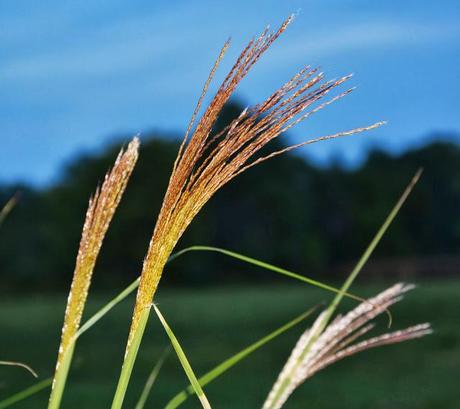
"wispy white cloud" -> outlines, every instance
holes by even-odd
[[[101,137],[120,129],[142,130],[153,125],[173,129],[183,128],[215,56],[228,35],[233,35],[233,44],[216,78],[217,83],[245,42],[267,24],[277,25],[285,16],[299,8],[303,10],[285,35],[264,57],[238,91],[249,102],[257,102],[305,63],[322,64],[328,72],[335,67],[341,70],[351,53],[361,79],[380,78],[375,87],[360,88],[361,100],[355,99],[352,108],[342,105],[328,110],[328,123],[309,121],[308,132],[321,131],[330,123],[349,121],[351,126],[359,125],[378,110],[394,124],[391,132],[417,134],[438,124],[458,127],[458,117],[453,110],[458,93],[457,67],[460,31],[458,24],[458,0],[446,0],[442,10],[433,2],[403,2],[396,0],[369,2],[362,0],[268,0],[253,2],[210,0],[195,1],[177,0],[172,2],[150,1],[101,0],[96,2],[68,2],[16,0],[2,5],[0,16],[0,85],[1,89],[0,114],[6,144],[0,155],[0,178],[23,174],[37,180],[44,180],[53,174],[56,164],[75,149],[98,146]],[[444,70],[444,78],[432,78],[424,84],[423,97],[428,92],[443,93],[435,106],[429,98],[421,97],[420,80],[405,82],[396,110],[388,67],[406,69],[426,79],[435,70]],[[386,62],[376,68],[368,57],[379,51]],[[331,146],[343,146],[339,143],[319,146],[316,156],[327,155]],[[25,145],[30,147],[30,158],[19,160]],[[451,87],[441,87],[446,77],[450,79]],[[20,169],[26,161],[34,172]],[[359,150],[361,146],[358,141],[352,149]],[[28,140],[40,141],[33,145]]]
[[[20,81],[35,80],[42,78],[98,78],[113,74],[131,74],[147,69],[154,70],[158,74],[170,75],[170,66],[178,55],[185,55],[189,52],[190,34],[193,29],[193,43],[202,43],[206,50],[205,42],[216,33],[215,23],[192,29],[191,23],[184,18],[188,13],[177,13],[183,21],[184,31],[178,32],[170,29],[168,22],[175,17],[167,14],[160,20],[151,15],[133,18],[120,21],[111,21],[109,25],[99,27],[95,30],[88,30],[83,37],[73,38],[56,49],[18,57],[5,61],[0,73],[3,79]],[[386,20],[337,24],[333,31],[322,32],[316,27],[314,31],[303,30],[274,51],[272,59],[280,61],[280,57],[288,58],[292,61],[299,57],[307,55],[311,58],[318,59],[347,52],[387,47],[397,49],[420,46],[427,47],[458,39],[460,32],[458,24],[442,22],[434,24],[390,19]],[[160,67],[165,61],[167,67]]]
[[[365,51],[383,47],[397,49],[420,46],[425,47],[431,47],[446,42],[458,40],[460,33],[460,26],[456,23],[446,24],[445,22],[437,24],[426,24],[421,22],[383,20],[379,21],[360,22],[342,26],[338,24],[333,31],[323,32],[303,32],[278,51],[285,56],[290,57],[310,55],[316,58],[321,58],[357,50]],[[279,54],[275,57],[279,58]]]

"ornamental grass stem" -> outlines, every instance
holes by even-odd
[[[195,126],[195,122],[212,78],[229,45],[229,40],[225,43],[204,86],[174,164],[168,186],[143,265],[120,377],[111,409],[121,409],[136,357],[146,324],[146,320],[166,263],[179,239],[200,210],[219,189],[244,171],[264,161],[299,147],[316,142],[359,133],[382,126],[382,122],[317,138],[310,138],[304,142],[261,156],[256,154],[263,148],[290,128],[334,102],[349,94],[354,88],[349,88],[328,100],[321,102],[328,94],[349,80],[350,76],[324,82],[324,74],[317,69],[306,66],[260,104],[247,108],[220,133],[213,135],[214,126],[222,109],[250,69],[285,30],[292,20],[292,15],[274,32],[265,29],[259,37],[253,38],[243,50]]]
[[[74,351],[77,335],[87,298],[95,264],[108,228],[126,187],[138,157],[139,140],[135,137],[125,151],[121,151],[116,160],[113,169],[107,174],[101,187],[90,200],[84,224],[71,286],[66,308],[60,344],[48,409],[59,409]]]

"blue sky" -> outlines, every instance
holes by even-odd
[[[0,182],[24,181],[40,185],[52,182],[67,161],[79,153],[96,151],[116,137],[156,130],[180,134],[184,131],[203,83],[220,48],[228,36],[232,36],[232,46],[221,67],[217,79],[221,79],[245,43],[268,24],[275,27],[289,14],[296,12],[297,18],[287,31],[259,62],[237,91],[238,98],[246,104],[258,103],[305,64],[320,65],[330,78],[353,72],[352,84],[359,87],[354,93],[293,130],[289,137],[295,141],[367,124],[383,119],[390,122],[385,127],[366,135],[309,146],[300,153],[324,164],[332,158],[341,158],[356,164],[371,146],[381,146],[396,152],[424,142],[432,131],[460,132],[459,98],[460,92],[460,4],[459,0],[427,1],[296,0],[290,1],[166,1],[114,0],[86,1],[16,0],[0,2],[0,117],[1,123]]]

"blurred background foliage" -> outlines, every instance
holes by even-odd
[[[242,175],[215,196],[191,226],[177,248],[198,244],[210,245],[228,248],[293,270],[325,279],[343,277],[347,273],[349,264],[356,260],[417,168],[423,167],[425,172],[417,188],[380,246],[363,277],[386,278],[441,277],[458,274],[460,239],[460,166],[460,147],[448,141],[454,139],[448,135],[435,135],[434,142],[397,156],[378,150],[370,152],[364,163],[355,169],[347,169],[339,161],[323,169],[294,153],[272,160]],[[19,195],[18,204],[0,229],[0,291],[48,291],[67,290],[70,281],[88,199],[111,165],[122,143],[109,145],[103,152],[76,157],[68,164],[61,177],[53,186],[39,189],[24,185],[0,185],[0,204],[5,203],[14,193]],[[119,288],[138,276],[181,137],[153,133],[143,136],[140,159],[109,232],[96,268],[95,289]],[[215,255],[201,254],[198,262],[190,260],[196,255],[189,255],[169,266],[163,285],[186,286],[260,280],[267,282],[277,278]],[[224,110],[216,126],[215,133],[230,122],[240,111],[238,103],[232,102]],[[124,143],[130,139],[126,136],[118,139]],[[282,147],[283,137],[274,143]]]

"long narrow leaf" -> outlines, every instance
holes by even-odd
[[[227,359],[212,369],[198,379],[199,382],[202,387],[208,384],[217,378],[257,350],[285,332],[298,324],[312,314],[316,307],[314,307],[285,324],[259,340],[240,351],[238,353]],[[195,392],[191,384],[187,388],[180,392],[169,401],[165,408],[166,409],[174,409],[181,405],[189,396],[194,394]]]
[[[0,361],[0,365],[13,366],[15,366],[20,367],[25,369],[36,378],[38,377],[37,373],[29,366],[25,364],[20,362],[8,361]]]
[[[418,181],[424,169],[419,168],[409,183],[385,220],[370,243],[354,268],[342,286],[339,293],[335,297],[329,306],[325,317],[327,322],[329,321],[335,310],[350,287],[372,254],[382,238],[397,215]],[[391,320],[388,325],[391,326]]]
[[[193,251],[203,251],[219,253],[262,268],[306,283],[328,291],[348,297],[361,302],[365,300],[362,298],[316,280],[288,270],[271,264],[242,254],[218,247],[195,245],[176,252],[170,257],[169,262],[184,254]]]
[[[186,374],[194,390],[202,405],[203,409],[211,409],[210,404],[199,382],[196,377],[194,372],[179,342],[168,324],[165,319],[156,305],[152,305],[168,336],[175,351]]]
[[[255,265],[264,269],[278,273],[301,281],[337,294],[342,294],[349,298],[362,302],[364,299],[353,294],[344,292],[340,289],[333,287],[310,278],[290,271],[251,257],[222,248],[207,246],[200,246],[196,245],[181,250],[171,255],[167,263],[169,263],[179,257],[190,252],[197,251],[214,252],[225,255],[229,257],[234,258],[249,264]],[[102,318],[114,307],[138,287],[139,283],[139,278],[134,281],[120,293],[106,304],[84,323],[80,328],[76,335],[77,338],[85,332]]]
[[[170,348],[168,346],[165,350],[158,361],[155,365],[146,382],[142,392],[138,401],[134,409],[143,409],[147,400],[151,390],[166,359],[170,352]]]
[[[21,401],[51,386],[52,382],[52,377],[46,379],[35,384],[17,393],[1,401],[0,402],[0,409],[4,409],[9,407],[16,403]]]

